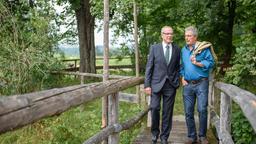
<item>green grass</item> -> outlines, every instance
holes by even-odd
[[[182,87],[179,87],[179,89],[177,89],[175,100],[174,107],[174,115],[184,115],[184,108],[183,104],[182,91]]]
[[[129,76],[134,76],[135,75],[135,71],[132,69],[109,69],[109,73],[110,75],[114,75]],[[97,72],[97,74],[103,74],[103,70],[102,69],[98,69]]]
[[[109,59],[109,65],[130,65],[132,64],[131,59],[132,58],[126,57],[125,57],[121,59]],[[103,66],[103,59],[96,59],[96,66]],[[74,67],[75,63],[74,61],[67,61],[69,62],[65,62],[66,67],[67,66],[70,65],[73,65]],[[77,65],[79,66],[79,61],[77,61]],[[66,58],[69,59],[77,59],[75,58]]]
[[[131,59],[132,58],[123,58],[122,60],[116,59],[109,59],[109,65],[131,65],[132,64]],[[96,66],[102,66],[103,64],[103,59],[99,60],[98,58],[96,61]]]

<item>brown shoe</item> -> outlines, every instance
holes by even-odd
[[[197,141],[190,138],[188,138],[186,142],[183,144],[197,144]]]
[[[200,144],[209,144],[208,140],[206,139],[208,138],[202,137],[199,139]]]

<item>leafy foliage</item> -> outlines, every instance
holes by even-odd
[[[256,84],[256,48],[255,41],[256,37],[255,33],[256,25],[255,21],[251,19],[256,13],[255,11],[250,11],[244,12],[244,11],[239,13],[238,17],[240,17],[239,22],[239,23],[235,25],[234,34],[233,44],[237,47],[236,49],[236,53],[233,58],[232,61],[232,68],[228,69],[228,70],[225,77],[225,81],[234,84],[252,92],[256,93],[256,88],[255,90]],[[251,1],[252,2],[248,3],[249,1],[250,0],[243,2],[240,3],[245,7],[239,7],[237,11],[241,11],[248,7],[250,4],[256,6],[256,3]],[[241,20],[246,17],[248,19]]]
[[[248,7],[256,6],[254,0],[205,0],[183,0],[179,1],[171,0],[164,0],[158,1],[154,0],[148,1],[146,0],[136,1],[138,8],[138,18],[139,38],[140,60],[140,67],[144,68],[146,63],[148,51],[150,45],[161,41],[160,36],[160,30],[163,25],[171,25],[174,29],[175,36],[174,37],[174,42],[180,46],[184,46],[184,39],[183,35],[185,26],[194,25],[199,29],[199,40],[206,40],[212,42],[217,53],[221,60],[225,60],[227,65],[229,63],[230,57],[234,55],[236,46],[241,47],[232,42],[232,39],[240,36],[240,34],[235,31],[242,31],[242,28],[249,28],[255,31],[256,24],[254,19],[255,11],[254,11]],[[126,40],[122,47],[124,49],[128,48],[133,48],[133,40],[127,36],[133,32],[133,11],[132,1],[126,0],[121,2],[115,0],[110,2],[110,18],[111,16],[110,24],[117,37],[122,37]],[[92,13],[99,19],[103,19],[103,1],[97,0],[91,1],[92,5]],[[135,55],[133,49],[129,54],[131,56]]]
[[[256,86],[254,82],[253,84],[253,80],[255,80],[256,76],[256,45],[254,41],[253,43],[253,39],[246,37],[245,36],[244,41],[241,42],[241,46],[236,49],[237,53],[235,55],[233,59],[233,67],[227,72],[226,81],[227,81],[236,85],[240,85],[248,82],[248,80],[252,82],[249,84]]]
[[[239,47],[237,47],[235,57],[234,55],[233,62],[233,66],[226,72],[225,81],[236,85],[251,92],[256,93],[256,88],[255,90],[256,84],[256,51],[255,36],[248,31],[248,33],[244,34],[241,35],[241,38],[237,38],[235,42],[239,44]],[[247,143],[249,144],[254,142],[255,144],[256,138],[255,140],[256,135],[247,119],[244,116],[241,110],[237,108],[237,105],[235,105],[233,111],[234,111],[232,115],[232,135],[234,139],[235,143],[240,144]]]
[[[236,112],[234,113],[232,113],[232,135],[236,144],[253,144],[251,143],[256,142],[256,135],[252,127],[248,121],[244,116],[240,108],[239,110],[237,105],[234,106],[233,106]]]
[[[20,93],[29,92],[33,90],[43,88],[43,85],[50,76],[49,71],[58,69],[60,65],[57,60],[53,58],[54,52],[53,48],[56,43],[56,33],[54,32],[54,28],[50,23],[53,17],[53,12],[49,6],[45,2],[39,3],[37,4],[43,7],[39,8],[30,8],[28,3],[24,2],[18,5],[13,4],[11,7],[8,3],[1,0],[0,3],[0,26],[0,43],[1,47],[0,56],[0,79],[1,81],[0,94],[13,94]]]

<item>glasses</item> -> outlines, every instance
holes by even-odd
[[[195,35],[185,35],[185,37],[193,37]]]
[[[164,35],[173,35],[173,33],[165,33],[163,32]]]

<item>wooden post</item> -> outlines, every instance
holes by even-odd
[[[213,95],[212,97],[213,91],[213,84],[214,74],[212,73],[210,73],[209,78],[209,86],[208,91],[209,89],[208,94],[208,109],[207,107],[208,111],[207,123],[207,127],[209,130],[210,124],[210,114],[211,110],[213,107],[212,99]]]
[[[75,66],[74,66],[76,70],[77,66],[77,59],[75,59]]]
[[[147,102],[147,97],[145,93],[144,92],[144,84],[141,84],[140,87],[140,91],[141,101],[144,107],[147,107],[148,103]]]
[[[76,71],[77,67],[77,59],[75,59],[74,63],[75,62],[74,68]],[[83,84],[84,84],[84,77],[80,77],[80,81],[81,79],[80,83]],[[75,77],[74,75],[75,79],[77,78],[76,74]],[[79,69],[78,70],[79,72]]]
[[[109,122],[108,125],[113,125],[118,123],[118,115],[119,117],[118,110],[119,105],[118,107],[119,100],[118,97],[118,93],[116,93],[109,96],[109,107],[108,118]],[[109,136],[108,141],[109,144],[118,144],[119,142],[119,134],[117,133],[114,134]]]
[[[226,93],[221,92],[221,98],[220,119],[220,130],[221,136],[225,136],[224,135],[225,131],[229,132],[230,134],[231,128],[231,98],[225,94]],[[221,137],[220,140],[220,144],[224,144],[225,143],[221,140],[224,138]]]
[[[139,77],[139,57],[138,42],[138,34],[137,19],[137,7],[136,0],[133,1],[134,14],[133,12],[134,20],[134,39],[135,45],[134,43],[135,49],[135,62],[136,68],[135,66],[136,73],[136,77]],[[141,99],[140,90],[140,86],[138,86],[140,85],[136,86],[136,93],[138,97],[138,102],[141,106]]]
[[[84,76],[80,76],[80,83],[81,85],[84,84]]]
[[[104,56],[103,73],[103,82],[106,82],[109,78],[109,59],[108,61],[109,55],[109,0],[104,0]],[[105,128],[107,126],[108,122],[108,95],[107,95],[103,97],[102,102],[102,128]],[[104,140],[103,143],[103,144],[107,144],[108,142],[108,140]]]

